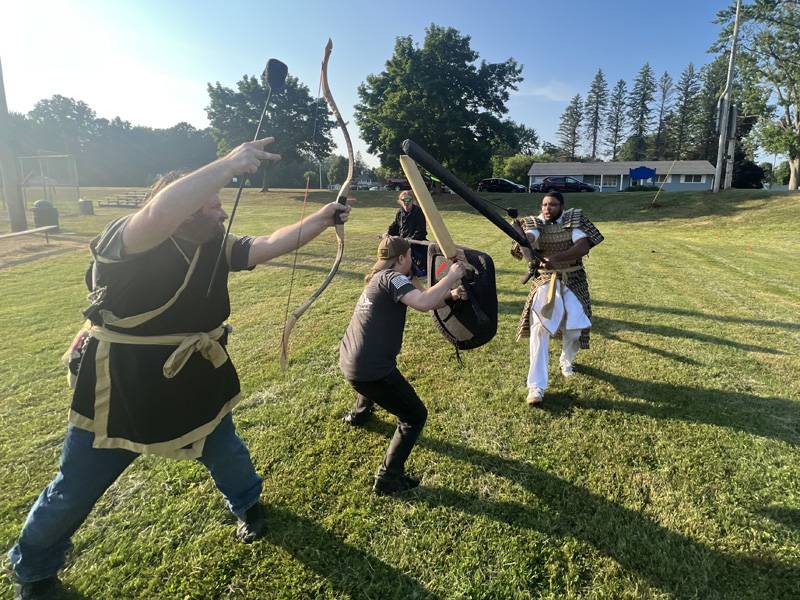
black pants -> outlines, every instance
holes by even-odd
[[[382,464],[378,471],[378,475],[396,475],[404,473],[404,465],[425,424],[427,417],[427,409],[412,387],[396,368],[386,376],[376,381],[353,381],[349,382],[359,395],[353,412],[364,416],[373,410],[375,403],[397,417],[397,427],[386,453]]]

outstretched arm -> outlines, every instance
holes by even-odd
[[[341,213],[342,222],[347,221],[351,207],[337,202],[333,202],[328,204],[308,217],[297,223],[280,228],[271,234],[255,238],[250,249],[248,266],[252,267],[263,263],[301,247],[316,237],[323,231],[334,224],[334,216],[337,212]]]
[[[448,296],[451,296],[451,288],[456,282],[460,281],[465,272],[465,268],[460,262],[456,262],[451,266],[447,275],[432,287],[423,291],[416,289],[409,292],[402,297],[401,301],[408,306],[422,312],[426,312],[441,307]]]
[[[267,152],[263,149],[275,140],[271,137],[240,145],[225,156],[214,161],[164,187],[141,209],[130,218],[123,231],[123,243],[126,253],[133,254],[146,251],[158,245],[174,233],[182,223],[205,205],[236,175],[256,172],[262,160],[280,160],[280,155]]]

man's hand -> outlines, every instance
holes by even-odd
[[[447,274],[444,279],[448,281],[450,285],[462,279],[466,271],[464,264],[462,262],[456,261],[451,265]]]
[[[331,226],[335,223],[335,216],[338,212],[341,222],[343,223],[347,221],[351,210],[351,204],[357,201],[354,197],[347,197],[347,205],[343,205],[338,202],[332,202],[328,204],[321,209],[321,211],[328,219]]]
[[[225,163],[229,170],[231,177],[247,173],[255,173],[264,160],[276,161],[281,159],[280,154],[269,153],[263,149],[274,142],[274,137],[268,137],[256,141],[243,143],[235,148],[222,159]]]
[[[460,300],[467,300],[469,297],[468,293],[466,289],[462,284],[456,288],[450,291],[451,298],[453,301]]]

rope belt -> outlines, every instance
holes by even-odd
[[[577,271],[583,268],[581,264],[561,269],[541,270],[539,274],[550,275],[548,293],[546,301],[541,310],[542,314],[549,317],[552,313],[555,300],[556,286],[560,275],[561,282],[565,285],[567,284],[568,278],[567,274]]]
[[[177,346],[174,352],[168,357],[163,366],[163,373],[166,379],[170,379],[176,376],[195,352],[200,352],[202,356],[218,368],[227,362],[228,356],[222,346],[218,341],[226,332],[231,330],[230,325],[224,324],[208,332],[204,332],[185,334],[173,334],[157,336],[139,336],[112,331],[100,326],[92,326],[89,330],[89,334],[100,341],[123,344]]]

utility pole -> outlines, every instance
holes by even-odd
[[[723,163],[726,153],[727,139],[729,135],[729,125],[732,90],[732,84],[736,49],[740,16],[741,0],[737,0],[735,18],[727,76],[726,85],[720,98],[719,136],[719,142],[713,187],[714,193],[718,193],[721,187],[722,171]],[[729,163],[730,170],[732,170],[732,159]]]
[[[20,185],[16,157],[11,147],[10,141],[10,122],[4,88],[2,69],[2,65],[0,62],[0,172],[2,172],[2,190],[5,200],[12,232],[27,230],[27,223]]]

